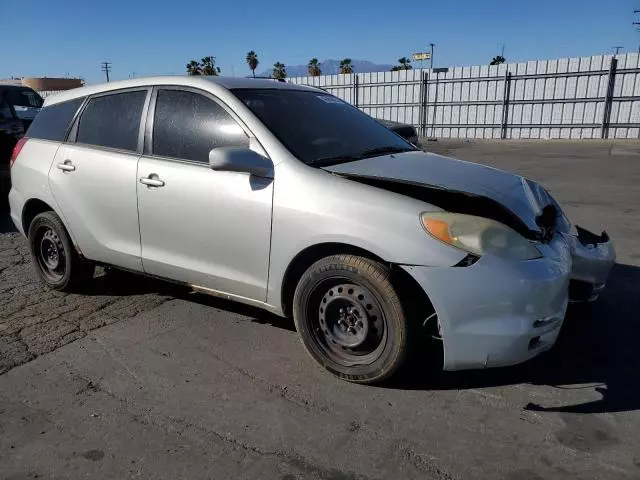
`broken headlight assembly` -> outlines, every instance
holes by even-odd
[[[542,257],[541,253],[531,242],[515,231],[500,222],[485,218],[462,214],[443,212],[425,212],[420,215],[422,225],[428,234],[444,243],[472,254],[479,256],[490,254],[506,259],[517,260],[529,260]]]

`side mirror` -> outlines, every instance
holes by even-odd
[[[211,169],[218,171],[223,171],[244,172],[258,177],[273,178],[274,174],[274,167],[271,160],[247,148],[237,147],[222,147],[213,149],[209,153],[209,162]]]

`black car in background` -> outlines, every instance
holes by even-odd
[[[411,125],[401,123],[389,120],[377,119],[379,123],[380,123],[404,138],[411,143],[418,146],[418,136],[416,128]]]
[[[0,102],[4,101],[13,111],[15,117],[22,121],[25,132],[42,107],[44,101],[40,95],[31,88],[25,86],[5,85],[0,85]]]
[[[0,85],[0,208],[4,205],[10,188],[9,161],[14,147],[18,140],[23,137],[27,129],[41,108],[43,103],[42,97],[32,89],[28,87],[8,85]]]

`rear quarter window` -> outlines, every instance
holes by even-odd
[[[30,89],[19,89],[10,89],[6,91],[5,95],[8,101],[15,107],[33,107],[38,108],[42,107],[43,101],[39,94],[37,94],[34,90]]]
[[[132,91],[99,96],[90,99],[80,117],[76,142],[85,144],[117,149],[133,151],[137,151],[139,129],[142,113],[148,90]]]
[[[76,99],[51,105],[46,107],[40,111],[31,124],[27,132],[27,137],[32,138],[56,141],[64,141],[69,126],[76,112],[83,102],[85,97],[81,97]]]

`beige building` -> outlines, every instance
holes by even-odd
[[[0,79],[0,84],[20,85],[29,87],[36,91],[43,97],[57,92],[84,86],[84,80],[77,78],[62,78],[40,77],[21,77],[23,78]]]

